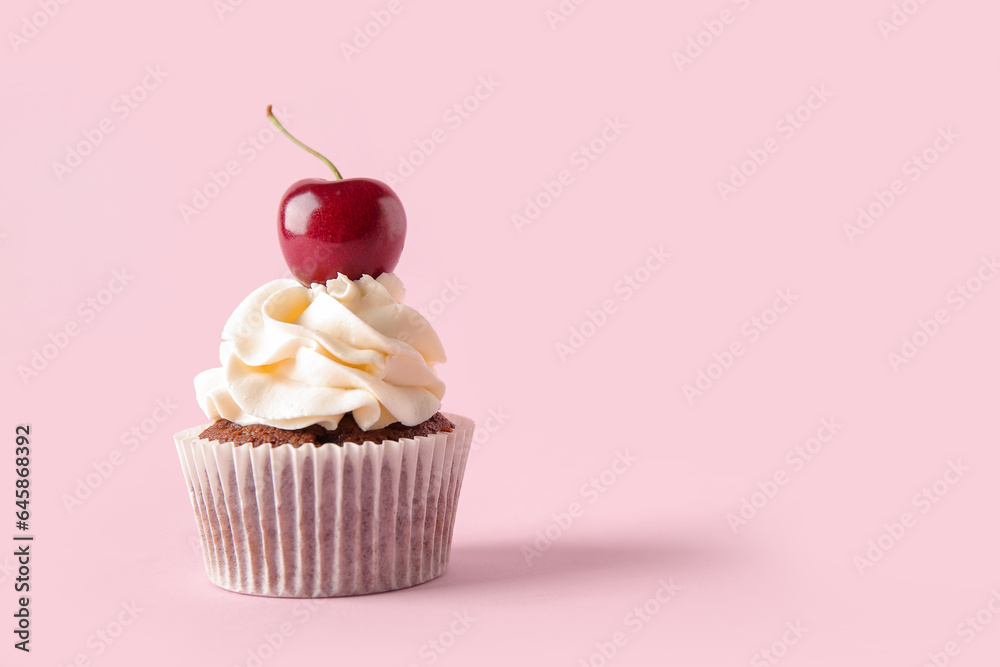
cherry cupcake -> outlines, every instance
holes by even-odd
[[[307,179],[289,187],[279,211],[279,239],[295,279],[278,279],[259,287],[239,305],[222,330],[221,366],[195,377],[197,400],[211,421],[174,435],[198,526],[208,578],[222,588],[248,594],[287,597],[324,597],[364,594],[406,588],[440,576],[447,568],[457,505],[474,426],[466,417],[439,412],[445,388],[433,367],[446,359],[440,340],[427,320],[404,303],[405,289],[393,271],[402,249],[406,220],[400,201],[388,186],[370,179],[342,179],[331,164],[337,181]]]

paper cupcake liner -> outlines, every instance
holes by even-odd
[[[197,437],[208,425],[197,426],[174,435],[199,529],[205,565],[210,581],[224,589],[247,594],[286,597],[325,597],[366,594],[410,587],[440,576],[447,568],[458,499],[474,426],[472,420],[454,415],[446,415],[456,426],[453,432],[380,443],[260,446],[204,440]]]

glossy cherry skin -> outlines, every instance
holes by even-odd
[[[406,230],[406,217],[401,201],[389,186],[377,180],[365,178],[352,178],[340,180],[304,179],[293,184],[283,195],[278,214],[279,243],[286,262],[295,277],[306,286],[336,278],[339,272],[356,281],[365,273],[376,279],[382,272],[391,272],[397,264],[403,248]]]

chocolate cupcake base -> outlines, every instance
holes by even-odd
[[[225,589],[248,594],[285,597],[324,597],[366,594],[409,587],[440,576],[447,568],[457,505],[474,425],[468,418],[446,414],[453,430],[377,443],[314,444],[310,446],[276,445],[265,447],[199,438],[207,426],[193,428],[174,435],[201,536],[205,565],[210,581]]]
[[[242,426],[225,419],[218,420],[199,435],[202,439],[241,444],[251,444],[255,446],[289,444],[296,446],[307,444],[316,445],[330,443],[341,445],[347,442],[360,443],[369,441],[380,443],[385,440],[395,440],[435,434],[441,432],[448,432],[454,429],[454,424],[439,412],[429,419],[414,426],[406,426],[397,422],[385,428],[369,431],[361,430],[351,414],[345,415],[340,421],[336,430],[329,430],[319,425],[315,425],[295,430],[286,430],[266,425],[254,425]]]

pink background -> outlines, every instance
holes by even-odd
[[[892,1],[586,2],[553,28],[547,16],[559,0],[493,3],[400,1],[390,23],[348,60],[340,47],[390,6],[389,0],[319,3],[246,0],[220,17],[210,0],[155,5],[114,0],[68,3],[13,0],[4,3],[2,225],[4,424],[11,450],[0,462],[0,489],[12,488],[14,426],[32,424],[32,654],[12,650],[13,558],[0,547],[3,664],[177,665],[429,664],[706,665],[997,665],[1000,653],[997,445],[1000,280],[977,282],[1000,250],[996,188],[1000,5],[986,1],[899,3],[898,30],[882,35],[895,10]],[[407,209],[410,231],[399,268],[411,305],[429,311],[449,354],[445,407],[494,428],[469,461],[449,573],[410,591],[315,603],[237,596],[209,585],[198,554],[191,508],[171,435],[205,420],[195,403],[192,376],[216,363],[221,326],[245,294],[286,271],[275,239],[275,213],[282,193],[295,179],[324,176],[324,166],[281,138],[266,143],[265,105],[285,108],[289,129],[331,157],[345,175],[381,178],[441,127],[446,138],[396,189]],[[563,191],[520,231],[511,220],[565,171]],[[196,216],[180,213],[229,161],[239,169]],[[69,174],[53,168],[102,124],[112,128]],[[796,458],[825,418],[841,426],[811,460]],[[891,206],[859,236],[844,230],[880,197]],[[724,200],[717,185],[756,154],[745,183]],[[476,93],[481,76],[496,82],[460,121],[448,110]],[[0,541],[11,545],[15,507],[4,489]],[[44,350],[53,358],[25,381],[18,369]],[[90,476],[97,488],[70,511],[64,503]],[[643,269],[651,245],[671,255],[657,272]],[[921,348],[902,366],[890,361],[914,335]],[[715,378],[701,396],[685,397],[701,370]],[[731,525],[744,500],[759,506],[735,532]],[[609,118],[624,126],[607,146],[598,139]],[[670,578],[681,589],[665,604],[653,596]],[[794,299],[784,313],[767,312],[781,289]],[[681,67],[674,57],[699,39],[706,45]],[[107,290],[115,269],[131,277],[117,295]],[[646,282],[634,293],[620,283],[628,273]],[[626,451],[636,462],[606,473]],[[595,161],[578,152],[594,140]],[[927,151],[926,171],[911,161]]]

